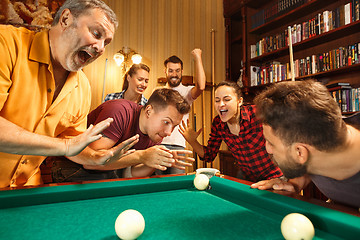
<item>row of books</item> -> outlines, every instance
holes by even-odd
[[[331,11],[327,10],[321,13],[319,13],[314,17],[302,23],[294,24],[291,28],[292,43],[294,44],[321,34],[350,23],[359,20],[359,0],[353,0],[346,4],[342,5],[335,9]],[[288,45],[288,29],[286,29],[281,33],[264,37],[255,44],[250,46],[251,50],[251,58],[257,57],[269,52],[275,51]]]
[[[318,54],[314,54],[311,56],[307,56],[306,58],[294,60],[294,77],[300,77],[331,70],[336,69],[343,67],[360,63],[360,42],[346,47],[341,47],[332,50],[328,52]],[[260,67],[256,66],[251,66],[250,73],[250,85],[253,86],[264,84],[272,83],[289,79],[291,79],[291,71],[289,63],[281,63],[276,61],[272,61],[274,62],[267,63]]]
[[[250,57],[253,58],[263,55],[265,53],[271,52],[287,46],[288,46],[288,34],[287,30],[283,32],[272,36],[268,36],[263,38],[255,44],[250,45]]]
[[[360,59],[360,42],[355,44],[344,47],[340,47],[336,49],[331,50],[327,52],[312,55],[302,59],[298,59],[294,60],[294,71],[295,77],[299,77],[313,74],[340,68],[356,64],[358,64]]]
[[[342,84],[335,87],[329,88],[328,88],[335,101],[336,101],[341,109],[342,112],[355,112],[359,111],[360,90],[360,88],[352,88],[349,83],[339,83]]]
[[[260,67],[256,66],[251,66],[250,69],[250,86],[254,86],[282,81],[287,80],[291,74],[288,63],[284,64],[279,63],[281,62],[275,62],[274,60],[274,62],[264,65]]]
[[[307,2],[312,1],[310,0],[278,0],[272,4],[268,7],[261,10],[251,16],[251,27],[254,28],[258,27],[287,12],[288,12],[293,9],[298,7]]]

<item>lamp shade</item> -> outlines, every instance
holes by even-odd
[[[131,58],[131,59],[134,64],[138,64],[141,63],[142,58],[140,54],[134,54]]]
[[[124,62],[124,58],[125,58],[123,54],[119,53],[116,53],[113,58],[114,58],[115,61],[118,66],[119,66]]]

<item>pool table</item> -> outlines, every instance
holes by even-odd
[[[283,239],[280,229],[280,224],[284,216],[293,212],[298,212],[307,216],[313,223],[315,227],[315,239],[359,239],[360,233],[360,217],[327,208],[296,199],[271,192],[251,189],[249,185],[216,176],[210,179],[210,190],[200,191],[194,188],[193,183],[194,175],[176,176],[116,181],[106,181],[87,183],[0,191],[0,239],[101,239],[105,240],[118,239],[114,229],[114,224],[117,217],[121,212],[127,209],[135,209],[142,213],[146,223],[144,233],[137,239],[279,239]]]

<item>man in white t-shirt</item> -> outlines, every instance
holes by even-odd
[[[194,78],[195,86],[185,86],[182,84],[183,64],[182,60],[175,55],[170,57],[164,61],[165,69],[165,73],[167,81],[166,87],[176,90],[187,100],[190,106],[194,100],[198,98],[205,89],[206,79],[201,55],[202,53],[201,49],[195,49],[191,52],[195,62],[195,74]],[[186,146],[184,137],[180,133],[177,126],[174,130],[171,135],[163,139],[162,144],[163,145],[172,150],[183,150]],[[165,171],[156,171],[157,175],[171,174],[180,173],[184,173],[184,170],[173,168],[169,168]],[[185,114],[182,120],[186,122],[189,117],[189,114]]]

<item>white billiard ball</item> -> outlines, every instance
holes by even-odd
[[[204,190],[208,187],[209,183],[209,178],[204,174],[197,174],[194,179],[194,186],[199,190]]]
[[[281,230],[283,237],[287,240],[310,240],[314,238],[315,232],[314,227],[311,221],[305,216],[301,214],[297,213],[291,213],[284,217],[281,223]]]
[[[124,211],[120,213],[116,220],[115,225],[115,229],[116,233],[120,239],[124,239],[129,240],[137,239],[143,232],[145,227],[145,221],[141,213],[135,210],[130,209]]]

